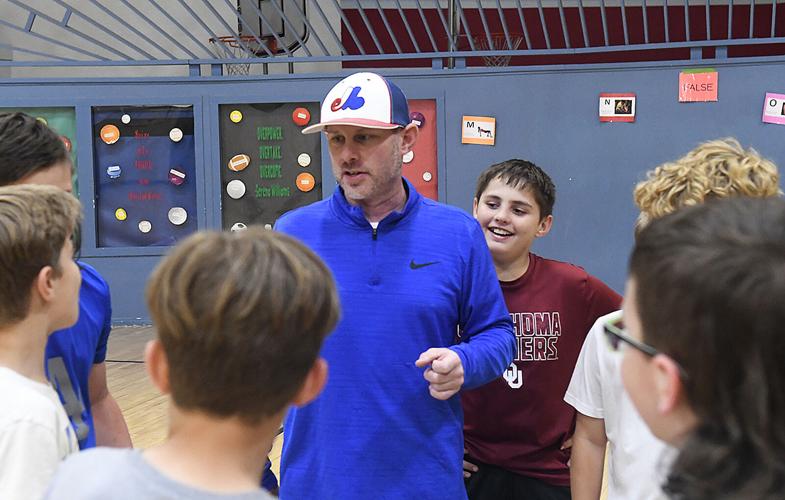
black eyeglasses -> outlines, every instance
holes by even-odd
[[[673,360],[677,365],[683,379],[687,379],[687,374],[683,367],[675,359],[652,346],[643,342],[630,337],[623,326],[621,314],[620,312],[610,317],[604,324],[604,333],[610,349],[615,352],[619,352],[622,343],[628,345],[650,357],[653,357],[662,354]]]

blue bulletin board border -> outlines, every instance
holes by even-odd
[[[98,247],[96,212],[93,196],[96,192],[94,168],[93,131],[93,108],[125,106],[162,106],[185,105],[192,106],[194,118],[194,128],[195,172],[202,172],[205,167],[203,156],[199,154],[204,143],[204,130],[200,121],[203,117],[203,98],[194,99],[193,97],[169,98],[160,97],[156,98],[91,99],[89,105],[82,109],[82,116],[77,110],[77,128],[80,140],[87,140],[91,147],[81,150],[90,149],[88,159],[80,160],[80,178],[88,179],[89,184],[79,196],[85,209],[84,233],[82,254],[86,256],[143,256],[147,255],[156,256],[165,254],[171,246],[132,246]],[[196,184],[196,211],[194,215],[197,223],[197,230],[205,229],[204,217],[205,209],[205,187],[202,176],[197,174],[194,180]],[[83,162],[89,167],[89,172],[83,171]],[[84,194],[89,194],[90,198],[85,200]],[[86,126],[81,126],[81,120],[85,121]]]

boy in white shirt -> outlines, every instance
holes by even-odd
[[[57,187],[26,185],[0,187],[0,392],[6,404],[0,405],[0,499],[37,499],[43,495],[59,462],[79,449],[74,432],[57,394],[49,384],[44,371],[44,356],[47,339],[51,332],[74,325],[78,316],[78,300],[81,275],[74,258],[72,234],[81,216],[79,201]]]

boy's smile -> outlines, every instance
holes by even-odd
[[[540,220],[540,208],[530,188],[518,189],[509,185],[497,178],[490,181],[479,200],[475,199],[473,213],[483,230],[497,270],[520,267],[524,272],[528,261],[528,253],[535,238],[546,235],[549,230],[552,218],[549,216]]]

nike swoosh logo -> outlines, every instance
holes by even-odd
[[[427,262],[419,264],[415,263],[416,262],[412,259],[409,264],[410,268],[410,269],[414,270],[418,269],[432,265],[439,263],[439,261]]]

